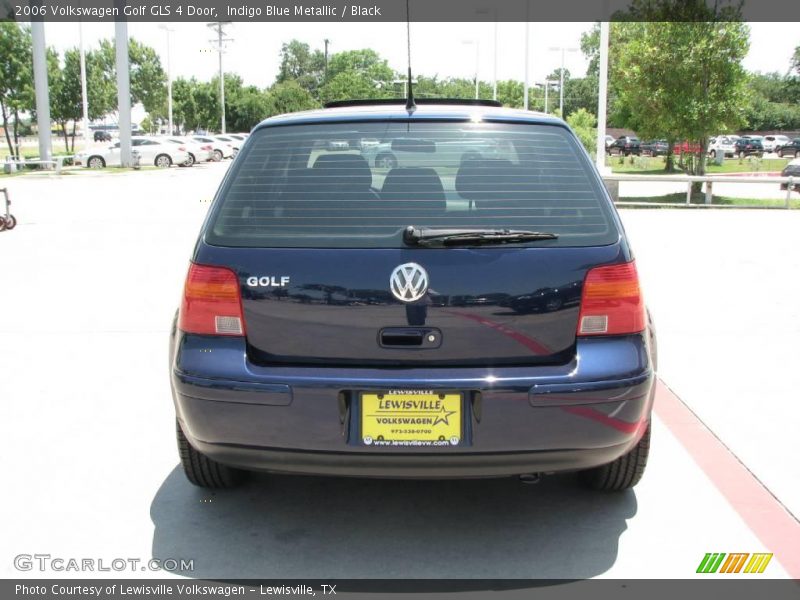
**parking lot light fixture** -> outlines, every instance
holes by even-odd
[[[566,52],[574,53],[579,51],[579,49],[574,47],[560,47],[549,47],[550,51],[561,51],[560,83],[560,102],[559,107],[561,119],[566,118],[563,113],[564,95],[564,81],[565,59]]]

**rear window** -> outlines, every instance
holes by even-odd
[[[571,133],[560,126],[528,124],[418,121],[408,122],[327,123],[267,127],[256,131],[237,158],[217,198],[205,237],[209,245],[259,247],[402,248],[402,231],[409,226],[449,228],[508,228],[558,233],[558,240],[537,242],[537,246],[583,246],[615,243],[619,237],[608,201],[584,151]]]

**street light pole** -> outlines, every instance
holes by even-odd
[[[529,64],[530,42],[529,4],[529,1],[526,1],[525,41],[525,52],[524,67],[525,71],[524,78],[523,105],[525,110],[529,110]]]
[[[609,30],[610,26],[608,21],[600,21],[599,73],[598,112],[596,150],[596,164],[598,169],[602,172],[605,168],[605,162],[606,146],[605,142],[607,113],[608,58],[609,40]]]
[[[330,42],[331,41],[327,38],[324,39],[325,52],[324,75],[324,81],[327,82],[328,78],[328,60],[329,55],[328,50]]]
[[[167,40],[167,70],[168,102],[168,135],[174,135],[173,120],[173,109],[172,84],[170,54],[170,33],[174,30],[163,24],[158,27],[166,32]]]
[[[479,66],[480,52],[479,48],[480,48],[479,40],[475,40],[476,52],[475,75],[475,99],[478,100],[479,98]]]
[[[563,46],[561,47],[551,47],[550,51],[561,51],[560,84],[560,104],[559,108],[561,119],[565,118],[563,113],[564,97],[564,81],[565,59],[565,52],[577,52],[579,48],[568,48]]]
[[[462,40],[462,44],[469,45],[474,44],[476,48],[475,75],[475,100],[479,99],[479,65],[480,51],[479,40]]]
[[[497,75],[498,53],[498,32],[497,11],[495,8],[494,33],[494,38],[493,42],[494,46],[493,53],[493,100],[497,101]]]

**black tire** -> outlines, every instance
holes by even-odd
[[[105,160],[99,156],[90,156],[87,161],[87,168],[105,168],[106,166]]]
[[[185,436],[177,419],[176,420],[176,432],[178,448],[182,467],[187,478],[193,485],[205,488],[222,489],[237,487],[244,479],[245,472],[219,463],[209,458],[191,446]]]
[[[182,166],[190,167],[194,165],[196,161],[195,157],[192,153],[188,153],[188,158],[186,162],[181,165]]]
[[[800,150],[795,150],[794,155],[795,158],[800,158]]]
[[[393,169],[397,167],[398,163],[397,158],[393,154],[387,153],[383,153],[378,155],[375,159],[375,164],[376,168]]]
[[[584,485],[594,490],[611,492],[616,491],[622,491],[633,488],[639,481],[644,473],[648,459],[650,444],[650,424],[636,446],[627,453],[611,463],[581,472]]]
[[[709,156],[712,160],[716,158],[716,152],[715,150],[711,150],[709,153]]]
[[[8,218],[4,220],[5,222],[5,229],[10,230],[14,229],[17,225],[17,221],[14,215],[9,214]]]
[[[223,154],[221,150],[215,149],[213,152],[213,159],[211,159],[215,162],[219,162],[223,160]]]
[[[160,154],[155,157],[154,164],[156,167],[163,168],[168,168],[172,166],[172,160],[170,156],[165,154]]]
[[[4,217],[0,216],[0,232],[4,231],[6,228],[6,222]]]

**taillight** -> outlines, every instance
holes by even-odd
[[[213,335],[243,336],[245,332],[238,277],[232,270],[222,267],[201,265],[192,263],[187,274],[179,320],[179,328],[186,333]]]
[[[639,284],[635,262],[596,267],[589,270],[584,280],[577,335],[617,335],[641,332],[645,329],[645,307]]]
[[[185,151],[187,150],[185,146],[179,146],[179,151]]]

